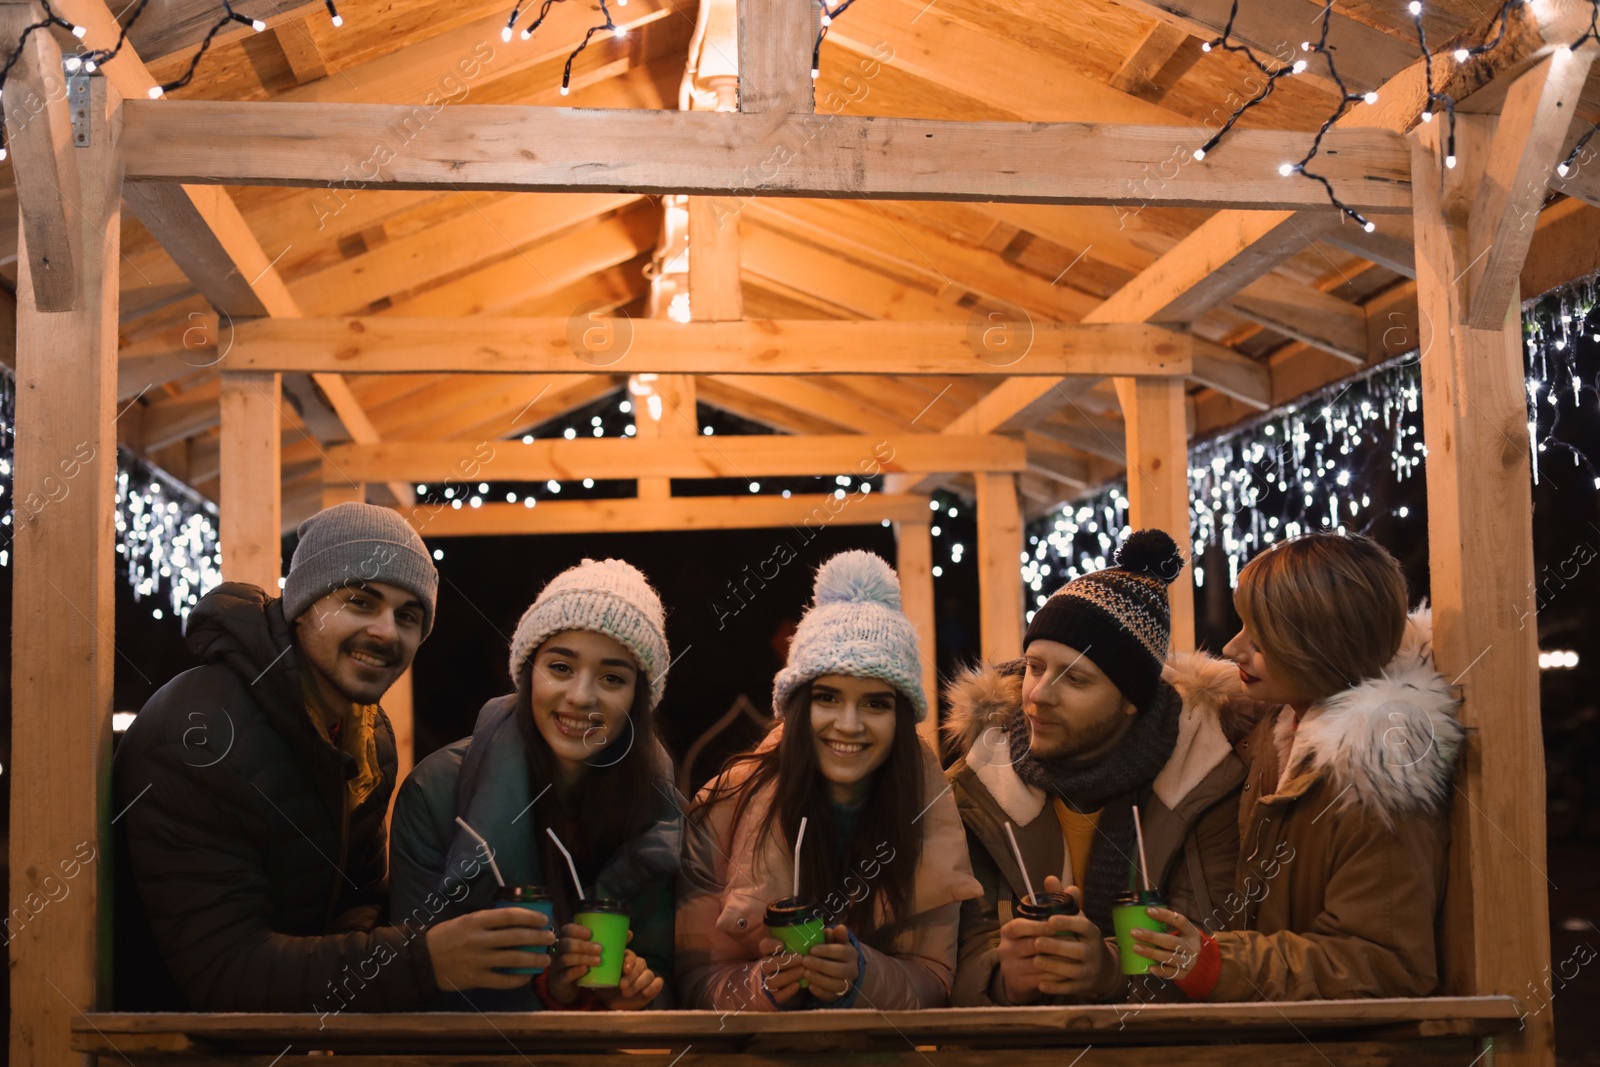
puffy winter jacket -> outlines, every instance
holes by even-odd
[[[514,718],[514,695],[492,699],[481,709],[472,735],[430,755],[405,779],[396,802],[391,835],[393,858],[393,914],[401,925],[422,927],[492,905],[496,883],[477,842],[454,821],[458,815],[488,841],[501,874],[512,885],[547,884],[567,877],[566,870],[543,871],[539,844],[544,837],[549,801],[536,803],[551,783],[532,783],[522,733]],[[683,815],[670,758],[658,745],[653,764],[656,803],[648,827],[601,864],[587,892],[622,902],[629,911],[633,949],[668,986],[651,1007],[672,1006],[673,940],[673,885],[680,861]],[[455,1010],[538,1010],[543,1007],[531,985],[511,991],[473,990],[469,999],[453,993],[442,994],[431,1007]],[[570,916],[557,914],[557,923],[570,921]]]
[[[372,732],[378,784],[350,811],[346,782],[362,771],[356,759],[325,741],[306,711],[292,634],[278,601],[253,586],[227,582],[202,599],[188,619],[187,642],[203,665],[179,675],[153,695],[128,729],[113,760],[119,881],[116,894],[116,1000],[123,1010],[317,1012],[415,1010],[437,991],[424,939],[379,924],[387,893],[384,821],[398,771],[393,730],[380,709]]]

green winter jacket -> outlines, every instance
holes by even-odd
[[[493,905],[496,883],[477,842],[454,821],[458,814],[488,841],[507,885],[545,884],[568,877],[565,871],[543,871],[538,842],[546,830],[537,799],[550,783],[531,783],[523,736],[514,717],[514,696],[494,698],[481,709],[472,735],[430,755],[402,782],[391,822],[391,913],[394,924],[426,926]],[[628,908],[633,936],[630,946],[668,986],[651,1007],[672,1007],[673,941],[673,889],[681,850],[683,804],[675,786],[671,760],[658,745],[654,769],[659,799],[648,828],[605,862],[588,893],[621,901]],[[434,1006],[439,1009],[526,1011],[544,1008],[530,985],[512,991],[474,990],[467,997],[442,993]],[[557,914],[557,924],[572,921],[570,916]]]

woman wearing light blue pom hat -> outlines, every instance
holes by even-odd
[[[676,921],[676,966],[681,1004],[686,1007],[727,1011],[865,1007],[902,1011],[946,1005],[956,964],[960,901],[982,894],[970,868],[964,830],[934,755],[915,730],[929,712],[914,627],[902,611],[898,576],[880,557],[852,550],[833,557],[818,570],[813,604],[801,621],[774,687],[775,727],[754,751],[734,758],[696,800],[685,837]],[[768,907],[797,895],[805,901],[790,908],[825,926],[825,940],[803,954],[787,949],[767,926]]]

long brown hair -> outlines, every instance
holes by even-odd
[[[802,850],[799,886],[822,906],[829,924],[843,923],[864,942],[884,952],[908,918],[923,841],[916,820],[923,803],[923,758],[910,700],[895,691],[895,728],[888,757],[874,774],[852,841],[842,856],[835,846],[838,830],[817,758],[810,724],[811,685],[797,687],[784,706],[784,729],[779,743],[732,757],[690,816],[698,824],[716,803],[729,799],[736,801],[731,825],[738,828],[752,800],[770,783],[775,783],[775,795],[756,840],[774,832],[792,850],[802,817],[807,818],[806,845]],[[749,766],[749,776],[732,785],[733,771]],[[879,923],[878,900],[884,902],[884,922]]]
[[[654,764],[657,738],[654,712],[650,709],[648,679],[636,673],[626,735],[598,750],[595,757],[570,794],[554,788],[538,804],[548,806],[545,817],[532,821],[546,886],[560,901],[568,901],[565,860],[543,830],[548,826],[577,825],[577,840],[564,840],[587,883],[592,887],[594,877],[618,850],[651,825],[653,811],[661,799],[655,794],[661,784]],[[522,733],[534,791],[556,781],[556,758],[533,719],[531,681],[535,655],[530,655],[523,663],[516,681],[514,714]],[[612,755],[618,746],[626,746],[619,755]]]

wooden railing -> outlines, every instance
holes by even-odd
[[[1067,1067],[1092,1051],[1092,1067],[1144,1064],[1311,1067],[1350,1063],[1464,1067],[1484,1054],[1496,1036],[1519,1028],[1517,1006],[1510,997],[1446,997],[1412,1000],[1326,1001],[1271,1004],[1119,1004],[1061,1007],[945,1009],[907,1012],[864,1010],[780,1013],[673,1011],[603,1014],[582,1013],[246,1014],[89,1014],[73,1020],[73,1048],[115,1063],[268,1067],[311,1052],[332,1052],[348,1063],[401,1067],[534,1064],[538,1067],[590,1067],[627,1057],[641,1067],[670,1067],[687,1056],[684,1067],[743,1064],[902,1064],[926,1067]]]

